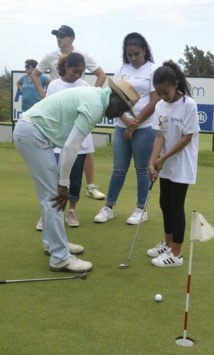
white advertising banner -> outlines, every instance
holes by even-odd
[[[191,85],[192,95],[196,102],[198,107],[198,116],[201,132],[205,132],[210,133],[214,131],[214,78],[192,77],[188,77],[187,79]],[[26,73],[23,71],[11,71],[12,81],[12,123],[16,122],[20,117],[22,112],[21,110],[22,96],[22,92],[18,89],[16,84],[19,78]],[[95,126],[99,127],[108,128],[115,127],[115,119],[110,121],[105,117],[103,117],[100,122]],[[94,86],[96,80],[96,76],[87,73],[84,78],[90,85]],[[108,74],[106,75],[112,77],[114,74]]]

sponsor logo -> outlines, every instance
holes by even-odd
[[[206,113],[202,111],[198,111],[198,118],[199,124],[202,124],[206,122],[207,120],[207,114]]]

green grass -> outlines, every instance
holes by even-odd
[[[208,221],[213,224],[214,207],[213,178],[213,152],[204,138],[200,145],[200,153],[197,184],[189,188],[186,203],[186,215],[187,221],[185,241],[183,246],[184,266],[179,268],[161,269],[152,266],[150,258],[146,256],[146,250],[154,246],[163,237],[161,212],[158,204],[159,188],[158,182],[154,185],[148,205],[149,220],[141,226],[130,264],[130,269],[120,270],[116,266],[126,261],[136,230],[136,226],[128,226],[125,222],[134,210],[136,201],[136,184],[133,163],[115,209],[115,218],[107,223],[101,225],[93,223],[93,219],[103,205],[104,201],[96,201],[85,196],[85,177],[77,212],[81,227],[74,229],[66,228],[68,240],[85,246],[84,259],[92,261],[95,268],[88,275],[87,280],[78,280],[0,285],[1,343],[1,355],[50,355],[54,354],[101,355],[178,355],[186,353],[196,355],[213,354],[213,299],[214,295],[213,282],[213,240],[207,243],[194,242],[194,250],[187,336],[192,337],[196,342],[192,348],[185,349],[175,344],[176,337],[182,336],[186,296],[186,287],[188,267],[190,224],[192,210],[200,211]],[[0,171],[1,191],[0,216],[1,224],[1,256],[0,260],[1,280],[66,276],[66,273],[54,275],[48,270],[49,258],[43,254],[41,234],[34,229],[40,214],[40,208],[34,188],[25,164],[12,144],[0,144],[0,155],[1,167]],[[110,145],[106,148],[97,148],[95,154],[95,183],[100,185],[100,191],[107,192],[112,166],[112,149]],[[157,304],[153,299],[156,293],[161,293],[164,300]]]

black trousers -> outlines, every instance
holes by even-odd
[[[189,185],[188,184],[176,183],[164,178],[160,178],[160,205],[163,215],[164,229],[165,233],[172,233],[172,239],[174,243],[183,243],[186,223],[185,216],[185,212],[184,207],[187,190]]]

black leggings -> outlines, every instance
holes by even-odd
[[[184,207],[185,199],[187,191],[189,185],[181,183],[176,183],[164,178],[160,178],[160,206],[162,210],[163,214],[164,229],[165,233],[170,234],[172,233],[172,239],[174,243],[183,243],[186,223],[185,218],[185,212]]]

